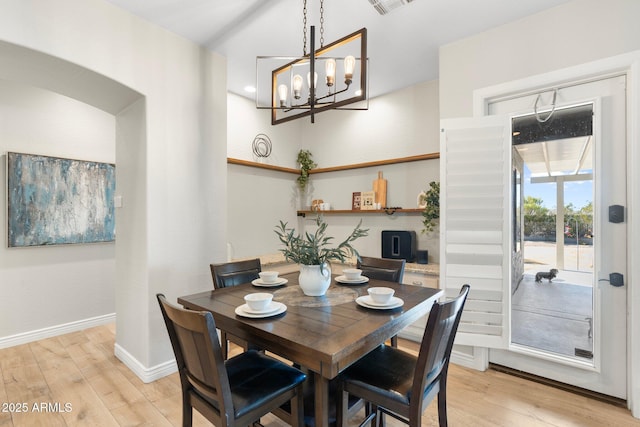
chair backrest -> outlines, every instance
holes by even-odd
[[[214,288],[217,289],[249,282],[260,277],[258,273],[261,271],[261,263],[259,258],[255,259],[216,264],[210,264],[210,267],[213,280]]]
[[[384,280],[393,282],[402,283],[406,260],[402,259],[397,259],[379,258],[362,256],[358,262],[357,267],[362,270],[363,275],[372,279]]]
[[[470,285],[464,284],[457,298],[441,303],[437,302],[433,304],[428,319],[419,352],[411,395],[423,397],[425,388],[436,380],[446,378],[450,356],[465,302],[470,289]],[[422,406],[422,402],[412,402],[410,404]],[[420,414],[422,409],[416,408]]]
[[[214,412],[234,419],[234,410],[229,382],[219,341],[217,336],[215,323],[211,313],[186,310],[168,302],[163,294],[156,294],[167,329],[176,359],[181,381],[183,394],[189,393],[193,389],[218,405],[212,406]]]

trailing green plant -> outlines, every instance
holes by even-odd
[[[423,193],[425,193],[421,200],[426,204],[422,213],[423,219],[423,224],[424,228],[421,232],[425,233],[433,231],[437,220],[440,216],[439,202],[440,200],[440,182],[433,181],[429,183],[430,188]]]
[[[280,221],[279,225],[274,230],[278,237],[284,248],[280,250],[288,261],[305,265],[319,265],[323,266],[332,260],[336,261],[345,262],[349,256],[355,256],[359,259],[360,256],[358,252],[352,245],[355,240],[368,235],[368,229],[361,228],[362,219],[347,238],[336,246],[332,246],[334,238],[330,236],[326,236],[327,224],[319,214],[316,219],[317,228],[314,233],[306,232],[302,235],[297,233],[295,229],[287,227],[287,223]]]
[[[305,150],[301,149],[298,153],[297,158],[297,162],[300,166],[300,175],[296,180],[300,190],[304,191],[308,183],[309,179],[309,170],[310,170],[318,166],[311,158],[312,154],[309,150]]]

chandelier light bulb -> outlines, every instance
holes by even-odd
[[[301,95],[301,91],[303,84],[303,77],[297,74],[293,77],[293,85],[292,83],[294,98],[296,99],[300,99]]]
[[[352,80],[356,62],[354,56],[348,55],[350,56],[345,57],[344,59],[344,63],[345,83],[348,85],[352,83]]]
[[[288,87],[284,84],[282,84],[278,86],[278,91],[280,103],[281,108],[286,106],[286,104],[288,93]]]
[[[314,72],[314,80],[313,85],[315,89],[317,86],[318,74]],[[307,82],[309,87],[311,87],[310,72],[308,72],[307,75]]]
[[[326,81],[326,85],[330,87],[334,85],[335,80],[336,68],[336,63],[335,59],[331,58],[325,62]]]

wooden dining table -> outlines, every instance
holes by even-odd
[[[259,287],[250,283],[178,297],[178,302],[188,309],[212,312],[217,327],[250,343],[300,365],[313,374],[315,427],[327,427],[329,423],[329,382],[343,370],[412,323],[428,313],[433,303],[443,295],[443,290],[371,279],[366,284],[339,284],[333,275],[331,286],[324,296],[314,297],[304,295],[298,284],[298,272],[281,275],[289,282],[277,287]],[[274,294],[273,300],[286,304],[286,311],[278,315],[264,318],[250,318],[236,314],[236,309],[244,303],[244,296],[254,292],[269,292]],[[358,297],[367,295],[367,289],[374,286],[393,287],[396,297],[402,299],[402,305],[394,309],[375,309],[363,307],[355,301]]]

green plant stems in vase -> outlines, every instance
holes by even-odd
[[[277,235],[284,248],[280,250],[287,260],[301,265],[301,273],[298,280],[305,295],[316,296],[324,295],[330,284],[331,278],[329,262],[334,261],[345,262],[349,256],[356,256],[359,260],[359,252],[351,245],[355,240],[368,235],[368,229],[361,228],[362,219],[347,238],[338,244],[334,245],[334,238],[326,235],[327,224],[319,214],[316,219],[317,228],[314,233],[306,232],[302,234],[297,233],[295,229],[287,227],[287,223],[281,221],[274,231]],[[303,266],[317,266],[316,269],[321,277],[316,277],[315,283],[311,283],[309,269]]]

